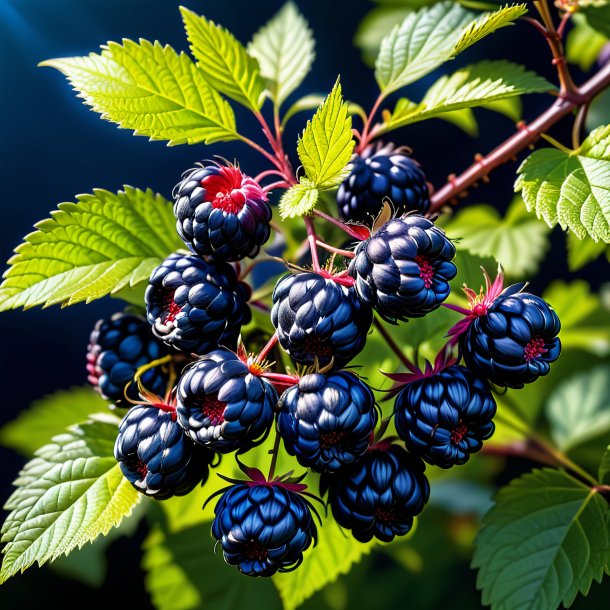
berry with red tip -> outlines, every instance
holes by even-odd
[[[190,353],[202,354],[221,346],[235,349],[242,324],[249,322],[251,315],[247,302],[250,295],[250,288],[238,279],[233,266],[226,263],[189,255],[174,253],[167,257],[163,263],[153,271],[145,295],[148,320],[155,335],[174,348]]]
[[[452,261],[455,256],[455,248],[443,231],[426,218],[415,214],[406,217],[390,220],[368,239],[360,243],[355,250],[355,256],[350,263],[348,273],[355,281],[354,287],[361,300],[374,309],[387,321],[394,322],[423,316],[438,308],[450,293],[449,281],[455,277],[457,271]]]
[[[219,260],[230,261],[237,261],[247,257],[255,257],[264,243],[268,240],[270,233],[271,208],[264,191],[253,179],[242,173],[238,167],[231,165],[212,164],[191,169],[183,174],[181,182],[175,187],[173,195],[175,200],[174,208],[177,230],[182,239],[191,251],[202,256],[210,255]]]

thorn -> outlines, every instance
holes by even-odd
[[[490,179],[488,174],[486,174],[481,177],[482,182],[487,184],[488,183],[490,182]]]

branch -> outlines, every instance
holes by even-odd
[[[577,108],[589,102],[599,93],[610,85],[610,61],[603,68],[577,89],[578,98],[570,96],[559,97],[550,108],[528,125],[522,124],[516,133],[486,156],[480,158],[460,175],[452,179],[432,196],[432,204],[429,213],[434,213],[439,211],[443,205],[455,198],[477,182],[485,177],[495,168],[514,158],[519,153],[537,140],[541,134],[547,132],[554,124]]]

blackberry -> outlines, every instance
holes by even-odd
[[[138,491],[159,500],[187,494],[194,489],[196,485],[207,480],[209,468],[214,456],[212,452],[193,443],[183,432],[182,428],[177,424],[173,407],[166,405],[143,405],[131,407],[121,422],[114,449],[114,456],[119,463],[122,473]]]
[[[366,341],[366,337],[372,323],[372,310],[358,299],[354,289],[319,273],[305,272],[285,276],[277,282],[272,296],[273,304],[271,315],[272,322],[277,331],[280,344],[296,363],[307,365],[315,364],[315,356],[323,367],[332,361],[336,368],[342,367],[362,350]]]
[[[548,374],[551,364],[559,357],[561,350],[561,343],[558,335],[561,327],[559,318],[551,306],[541,298],[528,293],[519,291],[520,285],[515,285],[508,288],[488,304],[479,305],[467,329],[460,337],[460,346],[465,362],[471,369],[498,386],[514,388],[522,388],[524,384],[534,382],[538,377]]]
[[[398,435],[404,440],[407,448],[411,453],[421,456],[426,462],[444,468],[464,464],[471,455],[481,449],[483,440],[488,439],[494,432],[493,418],[496,411],[496,403],[486,382],[464,366],[453,365],[431,375],[408,383],[397,396],[395,402],[395,424]]]
[[[425,175],[417,162],[404,153],[404,149],[396,149],[393,145],[389,144],[380,149],[370,147],[360,156],[356,156],[352,161],[352,168],[349,175],[340,186],[337,195],[337,203],[340,216],[345,221],[352,221],[372,225],[382,208],[385,199],[389,201],[397,217],[409,212],[416,212],[423,215],[427,213],[430,205],[429,193]]]
[[[88,380],[104,399],[114,402],[117,406],[126,407],[131,405],[125,396],[134,401],[139,399],[138,386],[133,382],[137,369],[168,354],[168,348],[152,334],[150,327],[145,319],[135,315],[123,313],[117,313],[107,320],[98,320],[90,336],[87,355]],[[166,392],[169,376],[162,367],[155,367],[145,372],[141,377],[142,385],[146,390],[161,396]]]
[[[148,322],[152,325],[153,333],[169,345],[184,352],[202,354],[220,346],[235,348],[242,324],[249,322],[251,315],[247,302],[250,295],[250,287],[238,280],[234,268],[229,264],[201,258],[197,256],[174,253],[167,257],[163,263],[153,271],[145,295]]]
[[[178,422],[193,441],[223,453],[241,449],[247,449],[260,442],[267,436],[274,418],[274,412],[278,399],[277,392],[271,383],[252,373],[246,364],[233,353],[227,350],[217,350],[210,353],[189,367],[180,378],[177,389],[177,410]]]
[[[374,537],[385,542],[390,542],[397,536],[405,535],[412,527],[414,517],[421,513],[429,496],[429,483],[424,473],[426,465],[419,457],[409,454],[400,446],[382,441],[379,445],[369,450],[362,459],[336,475],[323,475],[322,487],[328,489],[328,499],[334,517],[338,524],[350,530],[355,538],[361,542],[368,542]]]
[[[355,281],[354,288],[362,301],[377,311],[381,317],[390,322],[423,316],[438,308],[450,293],[449,281],[456,276],[456,266],[451,262],[455,255],[455,248],[444,232],[429,220],[417,215],[411,215],[406,217],[390,220],[368,239],[360,243],[355,250],[355,256],[350,263],[348,273]]]
[[[237,166],[214,164],[191,169],[184,173],[181,181],[175,188],[173,194],[175,201],[174,208],[177,230],[181,238],[192,252],[201,256],[210,255],[219,260],[230,261],[237,261],[247,257],[255,257],[270,235],[271,208],[264,191],[253,179],[243,174]]]
[[[317,530],[308,503],[297,493],[275,483],[248,483],[235,484],[222,494],[215,508],[215,516],[212,526],[212,535],[221,545],[225,561],[229,564],[237,566],[241,573],[251,576],[271,576],[277,572],[291,571],[301,564],[304,551],[316,540]]]
[[[317,373],[303,376],[298,384],[288,389],[282,394],[278,419],[279,431],[289,454],[296,456],[299,463],[318,472],[334,472],[358,460],[367,450],[377,419],[374,397],[370,388],[351,372],[339,371],[325,375]]]

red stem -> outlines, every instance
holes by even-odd
[[[262,349],[259,353],[257,357],[257,361],[262,362],[268,355],[274,347],[278,341],[277,331],[270,339],[266,345]]]
[[[261,180],[265,178],[273,175],[278,176],[283,178],[284,174],[278,170],[271,169],[262,172],[257,175],[254,179],[255,182],[260,183]]]
[[[313,222],[313,218],[310,216],[305,216],[304,219],[306,227],[309,245],[311,254],[313,269],[317,272],[321,270],[318,254],[316,243],[317,241],[317,237],[314,226]]]
[[[319,239],[316,239],[316,244],[325,249],[329,251],[343,256],[349,258],[355,258],[355,252],[337,248],[326,243]]]
[[[356,147],[356,152],[360,154],[368,144],[371,139],[371,128],[373,119],[385,97],[385,95],[382,91],[377,98],[371,110],[363,127],[359,143]]]
[[[265,193],[268,193],[274,189],[277,188],[283,188],[287,189],[291,187],[291,183],[290,185],[286,180],[281,180],[268,185],[262,188]]]
[[[589,101],[610,84],[610,61],[577,90],[578,96],[576,97],[567,94],[558,98],[554,104],[528,125],[523,124],[516,133],[486,156],[479,159],[460,175],[452,179],[432,196],[432,203],[429,214],[437,213],[444,204],[451,201],[487,175],[494,169],[511,159],[538,139],[542,133],[546,132],[562,118],[569,114],[576,108]]]
[[[368,235],[370,235],[370,231],[364,227],[359,227],[359,230],[321,211],[316,209],[313,214],[336,226],[352,237],[360,241],[367,238]]]

